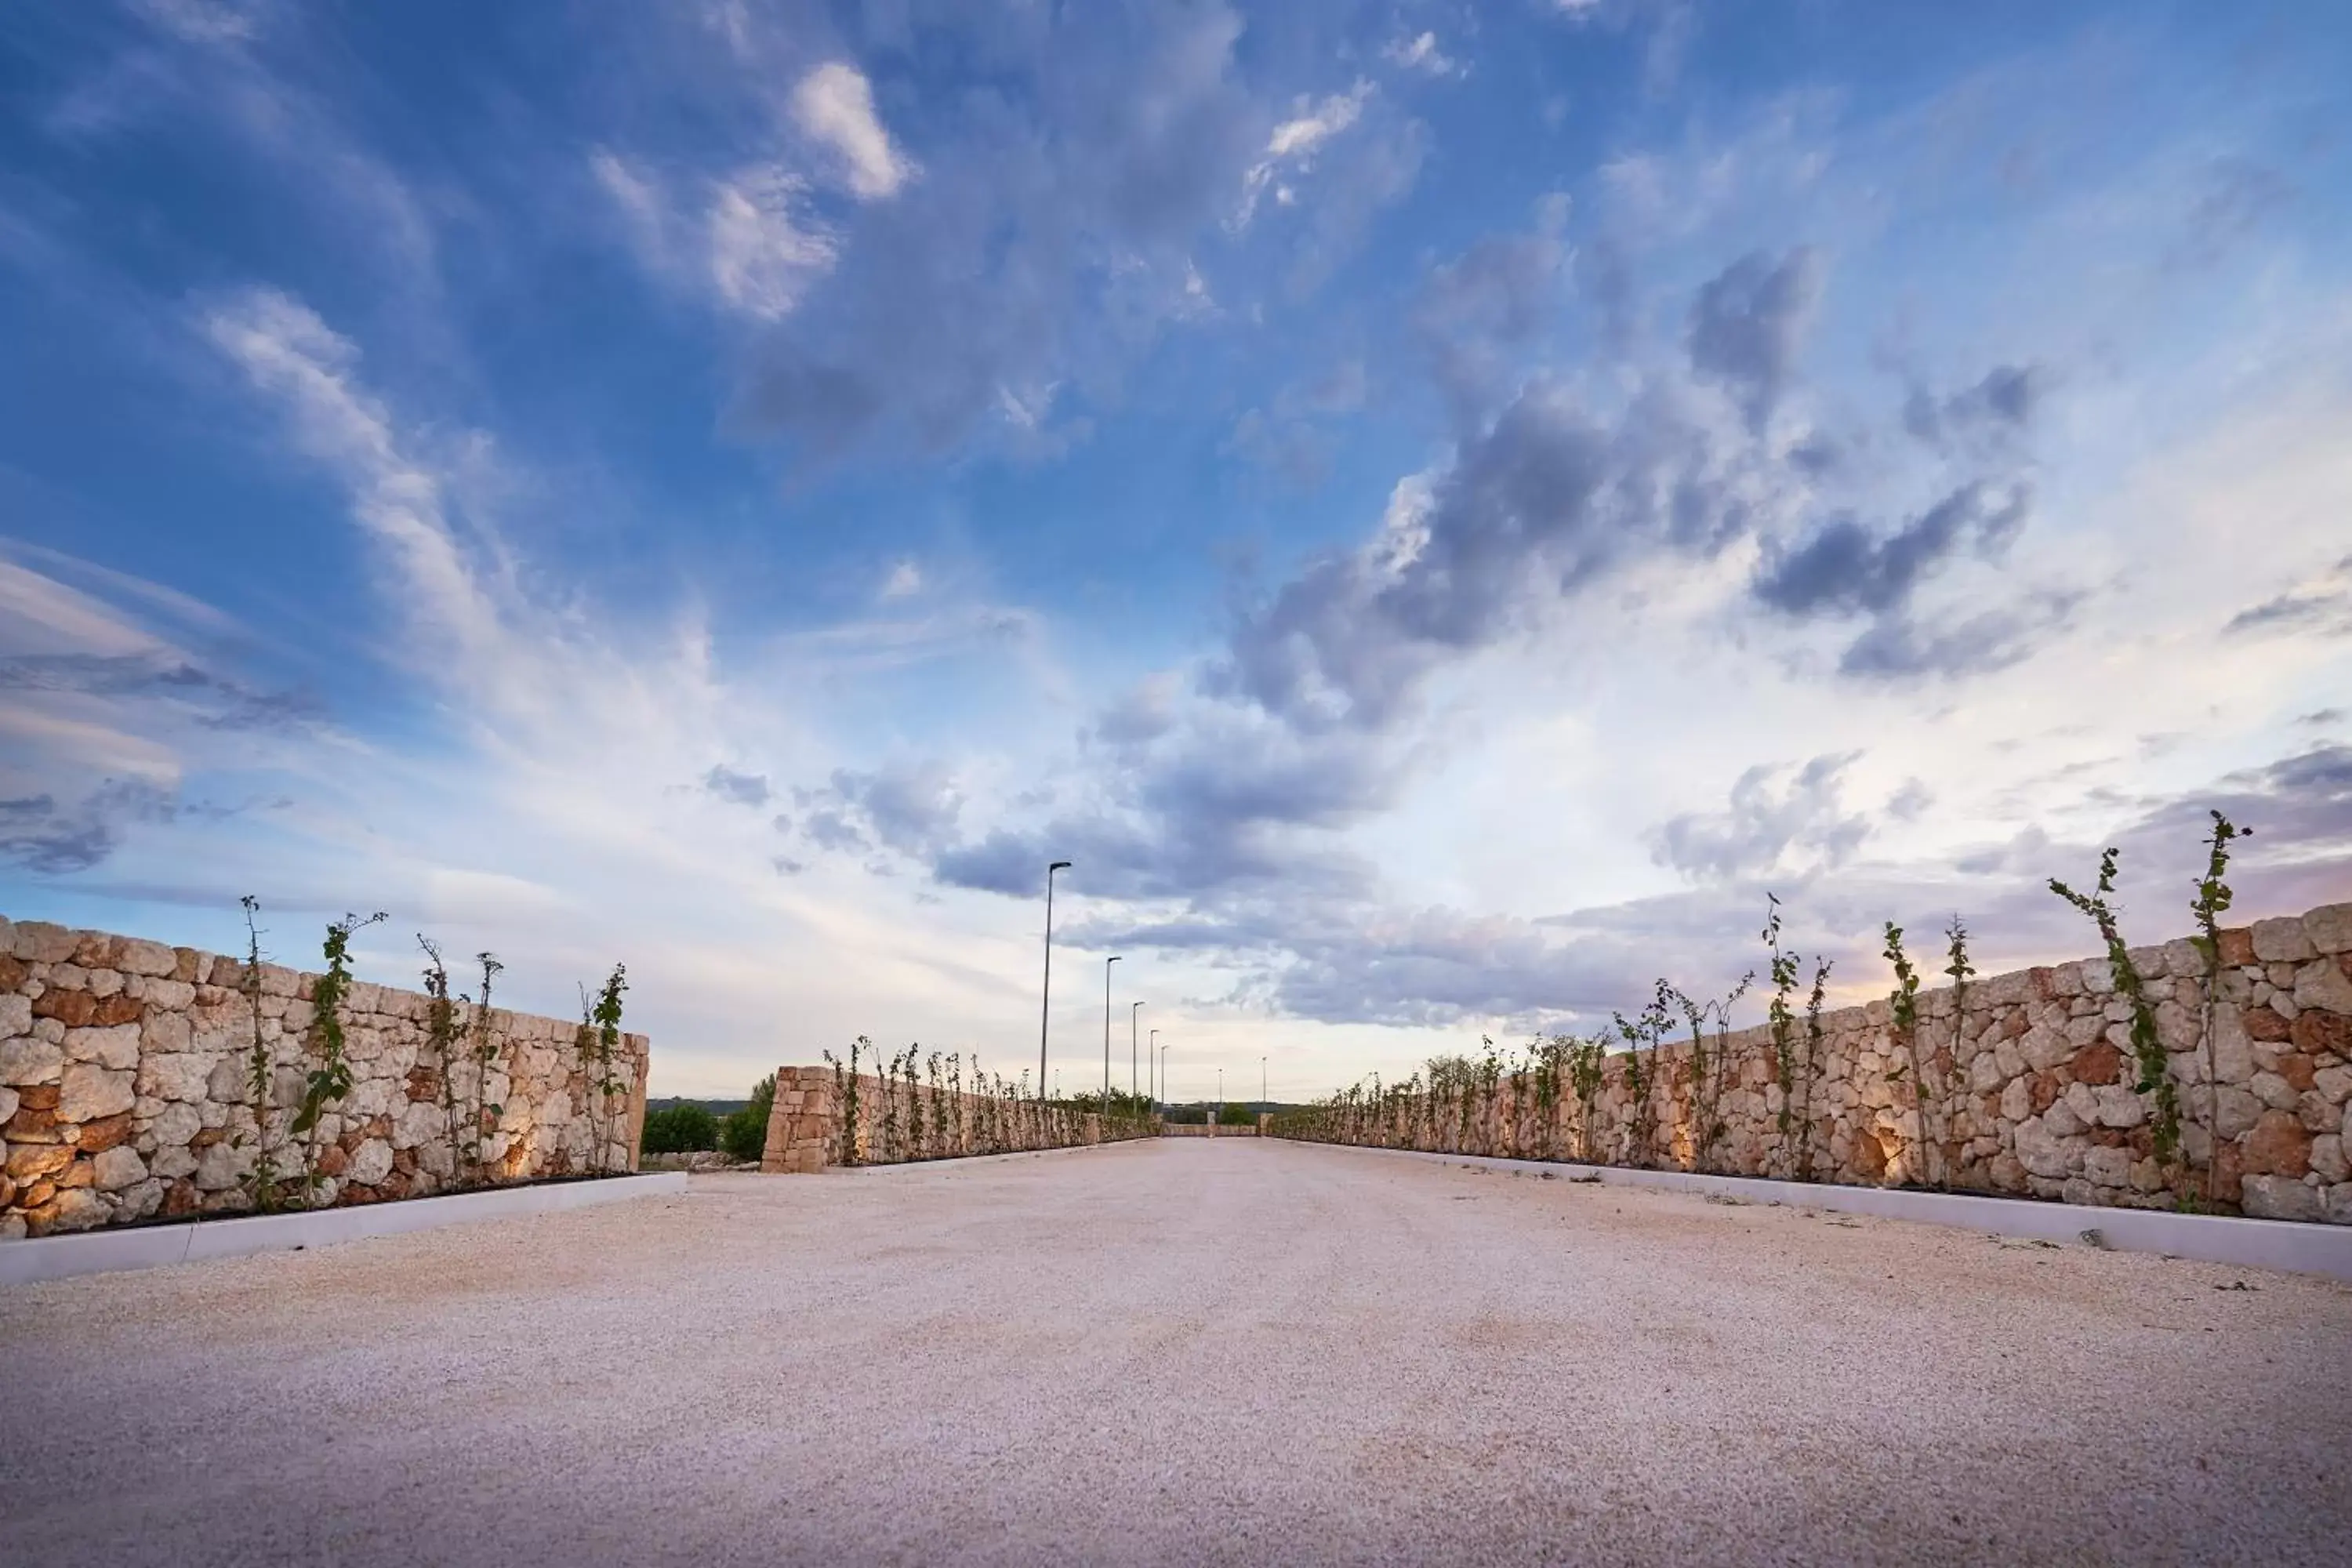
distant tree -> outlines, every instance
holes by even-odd
[[[769,1074],[755,1084],[748,1105],[726,1117],[719,1134],[719,1145],[732,1160],[754,1163],[762,1157],[776,1088],[776,1075]]]
[[[1237,1103],[1229,1103],[1223,1107],[1218,1116],[1218,1124],[1227,1126],[1250,1126],[1255,1123],[1257,1112],[1254,1104]]]
[[[647,1112],[641,1144],[644,1154],[685,1152],[709,1150],[717,1147],[719,1131],[719,1120],[704,1106],[691,1102],[681,1102]]]

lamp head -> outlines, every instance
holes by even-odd
[[[1049,876],[1054,872],[1072,867],[1072,862],[1066,860],[1057,860],[1049,864]]]

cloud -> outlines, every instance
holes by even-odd
[[[923,574],[918,563],[910,560],[901,560],[894,563],[880,590],[879,596],[885,600],[905,598],[919,594],[924,586]]]
[[[2068,626],[2085,595],[2079,590],[2025,591],[2007,605],[1932,620],[1906,611],[1880,617],[1855,637],[1840,658],[1839,673],[1864,679],[1900,680],[1920,678],[1951,679],[1991,673],[2021,663],[2037,650],[2047,638]]]
[[[326,719],[325,704],[314,695],[298,690],[264,691],[196,666],[169,648],[159,646],[131,654],[48,653],[0,658],[0,690],[163,701],[174,705],[203,728],[227,731],[304,728]]]
[[[1990,370],[1978,384],[1938,399],[1923,388],[1915,388],[1904,407],[1904,426],[1917,439],[1938,447],[1980,435],[1998,437],[2028,428],[2046,391],[2047,373],[2031,365],[2001,365]]]
[[[1918,585],[1964,544],[1972,541],[1980,554],[1996,554],[2025,522],[2031,496],[2021,485],[1999,495],[1979,480],[1960,487],[1893,532],[1879,537],[1850,515],[1833,519],[1796,547],[1769,546],[1753,584],[1755,597],[1769,608],[1791,616],[1865,614],[1883,616],[1905,608]]]
[[[700,209],[698,214],[653,171],[601,149],[589,159],[593,176],[619,211],[630,247],[647,273],[714,308],[761,322],[780,321],[796,310],[808,291],[833,268],[838,259],[838,238],[809,211],[807,181],[778,164],[751,164],[699,183]]]
[[[1458,77],[1467,75],[1468,67],[1445,55],[1433,31],[1425,31],[1410,38],[1400,37],[1382,47],[1382,57],[1404,69],[1420,71],[1434,77]]]
[[[2292,593],[2278,595],[2236,613],[2223,627],[2226,636],[2286,633],[2315,633],[2327,636],[2352,635],[2352,592]]]
[[[1096,7],[944,13],[937,39],[943,59],[958,47],[986,66],[928,96],[919,108],[926,155],[923,177],[839,216],[837,265],[808,303],[750,346],[726,422],[735,436],[784,442],[797,458],[822,463],[872,450],[936,455],[973,443],[1024,458],[1052,457],[1088,436],[1091,410],[1119,399],[1129,367],[1173,327],[1215,319],[1198,247],[1220,231],[1245,171],[1264,155],[1266,120],[1235,68],[1242,20],[1228,5],[1209,4],[1137,14]],[[757,94],[782,60],[761,57],[742,62],[744,90]]]
[[[1748,527],[1748,501],[1725,478],[1709,440],[1664,392],[1640,396],[1612,423],[1598,416],[1565,386],[1541,378],[1526,385],[1486,428],[1461,443],[1449,468],[1399,483],[1378,534],[1360,550],[1321,557],[1241,618],[1206,679],[1211,691],[1251,700],[1301,729],[1382,728],[1406,713],[1426,677],[1443,663],[1503,640],[1621,562],[1666,548],[1709,555]]]
[[[109,777],[83,795],[74,805],[62,807],[49,793],[0,800],[0,860],[40,876],[64,876],[84,871],[104,861],[116,850],[129,826],[144,823],[169,823],[176,813],[176,803],[172,792],[146,779]]]
[[[709,793],[722,800],[753,808],[764,806],[772,795],[769,782],[765,776],[735,772],[720,764],[713,766],[704,778],[703,786]]]
[[[1431,268],[1409,322],[1452,406],[1457,426],[1468,429],[1491,413],[1521,361],[1541,339],[1564,292],[1564,269],[1570,252],[1565,237],[1570,202],[1556,195],[1539,203],[1531,232],[1485,236],[1457,258]]]
[[[1822,291],[1822,266],[1816,249],[1801,245],[1773,262],[1763,251],[1752,251],[1733,263],[1700,289],[1688,315],[1686,342],[1692,370],[1702,380],[1722,384],[1752,429],[1760,433],[1779,405],[1795,374],[1796,359]]]
[[[853,66],[836,61],[821,66],[800,79],[791,100],[793,120],[803,133],[829,148],[846,170],[850,189],[861,200],[891,198],[919,172],[916,165],[894,147],[876,111],[871,87],[866,78]]]
[[[1375,87],[1368,80],[1360,79],[1347,92],[1328,95],[1317,103],[1302,97],[1292,118],[1277,123],[1267,139],[1261,160],[1248,170],[1244,180],[1244,206],[1238,221],[1246,225],[1262,194],[1280,171],[1304,172],[1312,168],[1316,154],[1324,145],[1356,123]],[[1286,188],[1276,187],[1276,201],[1286,203],[1293,198]]]
[[[1694,881],[1719,881],[1769,873],[1786,867],[1794,854],[1813,868],[1835,868],[1851,859],[1872,832],[1866,816],[1843,811],[1842,797],[1843,775],[1860,752],[1819,755],[1790,774],[1787,764],[1758,764],[1746,770],[1733,786],[1727,809],[1718,813],[1685,813],[1668,819],[1651,834],[1653,859]]]
[[[824,786],[795,789],[795,802],[802,811],[802,837],[814,847],[824,850],[863,852],[877,847],[921,861],[945,852],[958,838],[963,799],[952,773],[942,763],[926,763],[868,772],[837,769]]]

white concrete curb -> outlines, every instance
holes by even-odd
[[[1010,1151],[992,1153],[963,1155],[917,1161],[898,1161],[853,1166],[825,1165],[818,1174],[876,1175],[929,1168],[964,1168],[985,1163],[1010,1161],[1033,1157],[1076,1154],[1133,1143],[1150,1143],[1152,1138],[1136,1138],[1101,1143],[1067,1145],[1034,1151]]]
[[[0,1286],[308,1247],[459,1224],[562,1211],[688,1190],[686,1173],[660,1173],[589,1181],[554,1183],[289,1214],[135,1227],[0,1242]]]
[[[1318,1142],[1314,1146],[1514,1172],[1559,1173],[1564,1179],[1599,1179],[1602,1184],[1736,1197],[1754,1203],[1865,1215],[2021,1237],[2326,1277],[2352,1284],[2352,1226],[2064,1204],[1979,1195],[1790,1182]]]

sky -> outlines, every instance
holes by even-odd
[[[1172,1095],[1302,1099],[1444,1052],[1599,1026],[1664,979],[1707,997],[1759,966],[1768,894],[1840,1002],[1885,994],[1884,922],[1933,955],[1959,915],[1982,973],[2095,952],[2091,928],[2047,890],[2119,847],[2126,934],[2181,936],[2210,809],[2254,830],[2231,873],[2242,920],[2352,897],[2352,12],[2337,3],[1889,5],[1860,0],[1491,0],[1486,4],[506,4],[146,0],[17,7],[0,61],[0,912],[239,952],[251,893],[270,957],[312,968],[327,920],[383,910],[355,947],[362,978],[415,985],[418,936],[503,959],[500,1001],[563,1016],[619,961],[660,1094],[728,1095],[861,1035],[1036,1071],[1046,862],[1056,859],[1049,1071],[1065,1091],[1130,1078],[1130,1032],[1160,1031]]]

